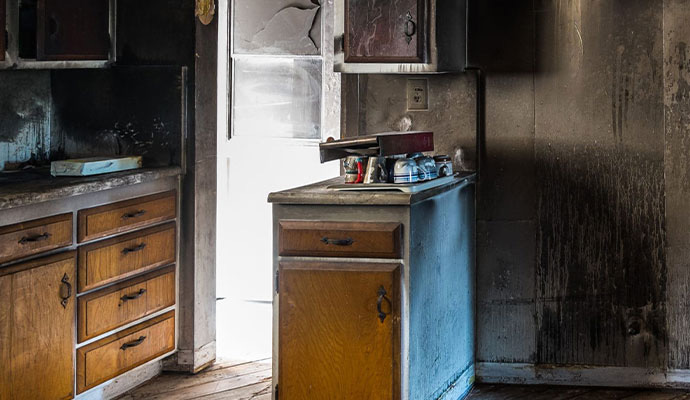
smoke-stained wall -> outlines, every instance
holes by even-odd
[[[689,2],[681,0],[616,0],[584,1],[536,0],[532,2],[496,0],[472,3],[469,48],[471,65],[483,68],[485,101],[478,199],[477,362],[505,372],[525,364],[626,367],[650,370],[690,369],[690,271],[690,113]],[[470,72],[460,76],[429,76],[432,108],[425,116],[414,116],[415,128],[437,131],[439,143],[464,143],[474,124],[475,74]],[[385,76],[349,77],[344,99],[346,131],[351,134],[366,128],[393,127],[403,114],[396,107],[406,95],[395,78]],[[444,104],[433,104],[434,97],[444,99]],[[458,127],[450,130],[448,120]]]

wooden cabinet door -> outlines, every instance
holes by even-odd
[[[400,281],[398,264],[328,263],[295,262],[279,264],[279,396],[281,400],[392,399],[400,399]]]
[[[12,310],[11,308],[12,302],[7,299],[0,299],[0,365],[5,366],[0,368],[0,399],[11,399],[11,368],[5,367],[11,365],[11,359],[10,344],[12,321]],[[11,286],[12,276],[0,276],[0,293],[11,294]]]
[[[109,0],[37,0],[37,60],[107,60],[110,46],[109,31]]]
[[[412,63],[426,63],[427,31],[426,14],[426,0],[398,0],[394,2],[387,0],[345,0],[345,33],[344,42],[345,62]]]
[[[5,56],[6,44],[5,40],[6,36],[5,31],[6,33],[6,5],[5,0],[0,0],[0,61],[5,60]]]
[[[11,399],[68,399],[73,397],[74,372],[74,329],[75,309],[74,292],[76,265],[74,252],[48,259],[44,263],[34,262],[29,268],[11,275],[11,316],[9,348],[10,358]],[[1,342],[4,334],[0,333]],[[0,310],[0,322],[2,318]]]

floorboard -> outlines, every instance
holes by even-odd
[[[203,372],[196,375],[178,374],[174,373],[164,374],[121,396],[117,400],[271,400],[271,359],[265,359],[251,362],[240,362],[232,361],[218,362]],[[478,384],[474,387],[468,396],[467,400],[640,400],[690,400],[690,392],[686,391],[656,390],[641,390],[558,386],[510,385]]]

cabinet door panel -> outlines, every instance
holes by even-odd
[[[37,60],[102,60],[107,59],[110,45],[109,34],[109,0],[37,0]]]
[[[345,0],[345,62],[380,62],[421,63],[426,61],[426,45],[427,41],[426,26],[426,0],[397,0],[392,2],[388,0]]]
[[[6,7],[5,0],[0,0],[0,61],[5,60],[5,51],[7,45],[5,41],[6,21]]]
[[[298,263],[281,263],[279,275],[279,387],[281,399],[399,399],[400,351],[400,335],[399,264],[321,263]],[[380,301],[385,316],[382,322],[376,304]],[[385,297],[381,295],[381,288],[385,289]]]
[[[12,309],[11,348],[12,399],[62,399],[71,398],[73,394],[73,370],[74,306],[74,290],[68,291],[63,277],[73,288],[76,282],[75,276],[76,266],[74,255],[70,257],[20,272],[12,275]],[[68,299],[62,306],[63,297]]]
[[[0,301],[0,365],[5,366],[11,365],[10,339],[12,322],[11,307],[12,302],[5,298]],[[11,368],[0,368],[0,399],[9,399],[11,395],[10,385],[11,381]],[[0,293],[11,293],[11,276],[0,277]]]

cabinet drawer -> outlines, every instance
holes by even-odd
[[[176,236],[175,223],[169,223],[164,225],[81,247],[79,253],[78,287],[80,292],[100,286],[165,265],[174,263],[176,252]]]
[[[88,294],[79,298],[78,305],[78,340],[82,342],[97,336],[175,304],[175,266],[170,266],[161,270],[136,278],[121,283],[112,287]]]
[[[83,347],[77,350],[77,391],[80,393],[164,354],[175,349],[175,323],[174,310],[167,313],[138,325]]]
[[[84,242],[114,234],[121,233],[153,224],[159,222],[174,219],[176,215],[176,195],[173,191],[153,195],[83,210],[78,212],[78,242]]]
[[[59,248],[68,246],[72,244],[72,214],[68,213],[51,217],[29,221],[23,223],[0,227],[0,263],[7,262],[43,252]]]
[[[401,223],[351,222],[336,222],[281,220],[279,224],[279,256],[316,256],[349,257],[393,258],[402,258],[401,247]]]

